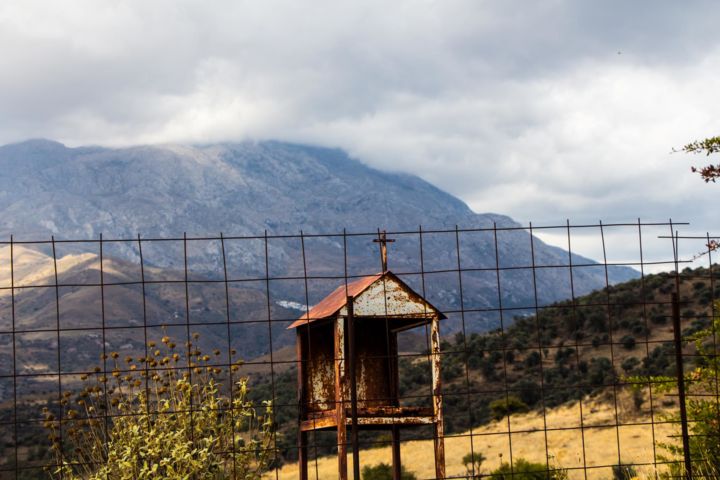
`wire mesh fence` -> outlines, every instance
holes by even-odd
[[[468,229],[278,235],[66,240],[18,240],[0,242],[0,478],[241,478],[482,478],[529,478],[527,471],[549,478],[716,477],[719,439],[715,245],[711,237],[680,236],[681,223],[638,223],[541,226],[497,225]]]

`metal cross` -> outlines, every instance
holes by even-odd
[[[388,239],[386,235],[386,231],[384,229],[382,232],[378,231],[378,238],[373,240],[374,243],[380,243],[380,248],[382,264],[382,269],[383,273],[388,270],[387,265],[387,243],[392,243],[396,241],[393,239]]]

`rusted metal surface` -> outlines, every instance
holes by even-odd
[[[380,407],[358,408],[357,413],[358,417],[369,417],[416,416],[434,416],[434,409],[431,407],[404,406],[402,407]],[[334,409],[329,411],[316,412],[308,414],[306,418],[309,420],[316,419],[322,419],[335,416]],[[346,414],[350,413],[350,408],[346,406]]]
[[[392,356],[389,363],[390,369],[390,376],[389,389],[391,398],[395,399],[395,405],[399,406],[400,402],[399,375],[398,336],[396,332],[388,332],[389,350]]]
[[[435,454],[436,478],[441,479],[445,479],[445,460],[444,437],[444,422],[442,404],[441,374],[440,363],[441,365],[440,344],[439,318],[435,317],[432,321],[431,326],[431,356],[433,403],[435,422],[434,440]]]
[[[325,417],[317,419],[305,420],[300,423],[300,429],[303,431],[321,430],[328,429],[332,428],[333,430],[337,425],[337,417],[334,410],[329,413],[332,413],[332,416]]]
[[[307,402],[305,393],[304,380],[306,377],[306,370],[305,368],[306,356],[303,352],[307,336],[307,331],[303,332],[298,332],[296,339],[296,353],[298,374],[297,385],[298,411],[300,418],[305,417],[305,406]]]
[[[402,473],[401,456],[400,445],[401,441],[400,434],[400,430],[397,425],[393,425],[391,429],[392,447],[392,458],[393,476],[393,480],[402,480]]]
[[[305,376],[304,361],[306,356],[304,353],[304,345],[307,336],[307,332],[298,332],[296,339],[296,350],[298,374],[297,390],[298,406],[298,422],[301,424],[306,413],[305,409],[306,401],[304,387],[304,380]],[[298,452],[299,474],[300,480],[308,480],[307,432],[302,429],[298,429]]]
[[[357,364],[357,386],[358,404],[360,408],[364,408],[380,406],[396,406],[397,398],[392,396],[387,364],[397,363],[397,352],[392,352],[389,358],[387,354],[387,335],[384,322],[365,322],[361,328],[357,328],[356,336],[357,342],[356,347],[358,359]]]
[[[353,311],[354,300],[352,296],[348,296],[346,303],[348,311],[347,317],[349,362],[350,380],[351,424],[352,428],[351,433],[351,440],[353,452],[353,480],[360,480],[360,465],[359,454],[358,425],[357,421],[358,417],[357,378],[356,371],[357,359],[355,327]]]
[[[405,426],[435,425],[435,419],[433,415],[423,416],[410,416],[405,415],[401,416],[358,416],[356,424],[360,427],[389,427],[394,425]],[[302,431],[333,429],[337,428],[337,415],[335,411],[331,411],[332,415],[318,419],[305,420],[301,422],[300,427]],[[345,418],[345,426],[351,426],[351,419],[346,414]]]
[[[333,340],[334,336],[334,324],[323,324],[310,329],[304,328],[298,333],[301,335],[309,335],[309,339],[302,343],[312,345],[312,352],[306,352],[303,361],[305,373],[303,381],[305,404],[305,408],[307,412],[330,410],[335,410],[335,380],[336,376],[334,363],[335,351]]]
[[[431,425],[435,422],[432,416],[425,417],[417,416],[402,416],[398,417],[358,417],[358,425],[363,426],[378,426],[385,425],[383,426],[400,425],[410,426],[417,425]]]
[[[374,239],[372,242],[380,244],[380,248],[382,268],[383,272],[388,271],[387,264],[387,243],[393,243],[396,241],[393,239],[388,239],[386,231],[383,230],[382,232],[378,232],[378,239]]]
[[[335,356],[334,360],[335,368],[335,392],[337,436],[338,460],[338,480],[347,480],[347,429],[346,422],[347,418],[345,404],[344,387],[347,382],[346,378],[345,337],[345,318],[339,316],[335,322],[335,333],[334,338]]]
[[[360,428],[390,430],[392,434],[393,467],[394,477],[399,478],[400,466],[400,427],[416,425],[433,425],[437,478],[445,478],[444,428],[440,375],[440,349],[439,320],[447,318],[392,273],[386,273],[360,278],[346,287],[342,285],[289,328],[297,328],[299,369],[298,397],[301,401],[298,443],[301,461],[307,463],[307,432],[313,430],[337,430],[338,479],[347,480],[348,428],[351,428],[354,462],[353,477],[359,476],[359,453],[357,433]],[[432,408],[416,407],[401,407],[399,402],[397,333],[407,328],[431,322]],[[304,480],[307,469],[301,465],[300,478]],[[305,344],[314,346],[311,351]]]
[[[358,408],[358,416],[362,417],[373,416],[395,416],[418,415],[433,416],[433,408],[414,406],[404,406],[402,407],[378,407]]]
[[[340,285],[334,291],[288,327],[290,329],[295,328],[325,319],[333,318],[338,315],[347,316],[347,295],[354,297],[354,311],[355,317],[368,317],[391,318],[397,317],[428,318],[438,315],[442,318],[446,318],[441,312],[415,292],[392,272],[388,271],[384,273],[363,277],[346,285]]]
[[[318,320],[335,317],[339,310],[346,305],[348,295],[354,297],[363,291],[374,282],[381,278],[383,274],[377,274],[360,278],[347,284],[347,289],[344,283],[336,288],[335,290],[288,327],[288,329],[296,328]]]
[[[360,295],[356,296],[354,304],[354,312],[356,317],[372,317],[387,318],[408,316],[422,318],[428,312],[438,312],[436,310],[394,275],[389,272],[381,278],[369,285]],[[341,309],[340,314],[345,314],[344,309]]]
[[[360,408],[398,405],[397,386],[397,373],[390,379],[389,372],[397,372],[397,345],[395,332],[387,332],[385,322],[365,322],[356,331],[356,355],[357,359],[355,367],[356,381],[356,398]],[[309,330],[310,341],[313,346],[311,359],[306,355],[302,362],[304,367],[303,386],[304,410],[308,413],[335,409],[336,397],[334,359],[335,361],[334,342],[327,339],[333,337],[333,324],[322,324],[309,329],[303,328],[297,332],[305,338]],[[352,400],[351,381],[348,377],[341,385],[343,397],[348,401]],[[388,338],[391,343],[388,356]]]

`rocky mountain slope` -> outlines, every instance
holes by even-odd
[[[14,299],[10,289],[0,289],[0,376],[11,375],[13,371],[11,330],[15,329],[16,374],[53,374],[58,372],[58,361],[62,373],[86,371],[97,365],[103,352],[117,351],[124,356],[144,354],[146,341],[159,339],[168,334],[181,343],[187,339],[186,324],[191,324],[191,332],[201,334],[200,346],[208,351],[223,347],[226,352],[229,346],[246,360],[267,353],[271,342],[276,349],[294,341],[294,337],[285,328],[287,322],[272,323],[272,332],[265,320],[270,316],[275,319],[293,319],[297,313],[275,303],[268,306],[264,291],[239,284],[229,284],[227,297],[223,283],[196,283],[188,286],[187,303],[185,285],[181,283],[155,283],[161,273],[169,281],[168,271],[149,267],[144,272],[147,284],[139,284],[140,272],[136,265],[124,260],[103,259],[103,289],[100,285],[100,262],[97,255],[90,253],[64,256],[57,261],[58,283],[65,285],[55,289],[55,267],[51,257],[42,252],[19,246],[14,246]],[[0,286],[10,282],[8,269],[0,269]],[[0,258],[7,258],[9,247],[0,247]]]
[[[130,241],[105,244],[105,257],[138,263],[137,235],[144,237],[218,236],[221,231],[227,236],[297,235],[301,229],[306,234],[376,232],[378,228],[394,231],[416,231],[421,224],[425,230],[493,228],[518,228],[497,233],[497,258],[494,231],[425,233],[421,265],[419,234],[394,235],[397,241],[391,248],[390,267],[395,273],[446,271],[426,276],[426,295],[443,310],[457,310],[460,303],[459,275],[450,271],[458,268],[457,244],[462,268],[477,269],[463,274],[464,308],[496,307],[500,299],[506,307],[529,307],[535,305],[535,289],[541,305],[571,296],[567,252],[534,239],[509,217],[493,214],[476,214],[458,199],[411,175],[382,172],[368,167],[339,150],[271,142],[190,146],[146,146],[118,149],[94,147],[68,148],[57,142],[34,140],[0,147],[0,239],[33,240],[56,238],[73,239],[122,238]],[[343,277],[346,251],[349,275],[372,274],[380,269],[377,248],[370,235],[346,237],[346,250],[341,236],[276,238],[238,238],[224,242],[229,274],[232,278],[293,277],[302,276]],[[303,282],[274,282],[275,296],[286,305],[313,304],[337,286],[338,280],[311,280],[307,299]],[[222,254],[218,240],[188,242],[188,266],[199,274],[216,277],[222,273]],[[184,269],[183,241],[144,244],[144,262],[149,266],[177,271]],[[575,294],[581,294],[606,285],[605,268],[574,268],[573,275]],[[57,256],[98,253],[98,243],[59,244]],[[610,284],[637,276],[637,272],[626,267],[609,267]],[[544,267],[534,273],[528,268],[503,271],[499,290],[495,267],[528,267],[533,264]],[[495,326],[497,320],[488,317],[471,327],[475,331]],[[595,263],[573,254],[573,265]],[[409,276],[407,282],[420,289],[420,278]]]
[[[200,146],[196,147],[172,146],[111,149],[93,147],[67,148],[56,142],[36,140],[0,147],[0,198],[3,216],[0,235],[45,236],[52,234],[76,238],[94,238],[101,232],[108,236],[176,236],[183,232],[202,235],[221,232],[237,235],[258,235],[267,229],[276,234],[296,233],[303,227],[308,233],[335,232],[345,227],[352,231],[372,231],[379,227],[399,229],[461,225],[469,228],[495,220],[510,225],[510,219],[498,216],[477,216],[461,201],[410,175],[384,173],[367,167],[340,151],[271,142]]]

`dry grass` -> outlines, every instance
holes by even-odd
[[[22,286],[50,284],[54,283],[55,267],[52,257],[32,249],[20,246],[14,246],[13,261],[15,286]],[[57,271],[59,275],[78,267],[87,268],[94,268],[93,262],[98,263],[97,256],[89,253],[83,254],[67,255],[57,259]],[[5,287],[11,285],[11,274],[9,265],[10,255],[10,246],[0,248],[0,286]],[[10,296],[10,290],[0,290],[0,296]]]
[[[650,463],[654,462],[653,435],[656,441],[669,441],[674,432],[673,425],[663,424],[650,425],[649,412],[641,412],[635,416],[621,415],[617,423],[614,403],[585,400],[582,404],[584,429],[580,429],[580,404],[576,403],[549,410],[545,416],[537,412],[513,416],[464,433],[446,438],[446,467],[448,476],[464,478],[466,472],[461,458],[472,450],[482,453],[487,459],[483,465],[483,473],[488,473],[510,458],[510,443],[513,458],[522,457],[532,461],[545,462],[546,444],[553,465],[569,469],[570,479],[585,479],[583,466],[594,467],[587,470],[587,479],[612,479],[611,467],[621,459],[623,463]],[[432,440],[404,442],[401,447],[403,465],[420,479],[435,478]],[[325,479],[336,479],[337,457],[322,457],[309,465],[310,478]],[[362,450],[360,456],[363,465],[391,462],[390,447]],[[298,479],[297,464],[288,464],[277,473],[278,480]],[[653,466],[636,468],[641,477],[653,474]],[[348,463],[351,470],[352,457],[348,456]],[[276,478],[275,471],[266,478]]]

